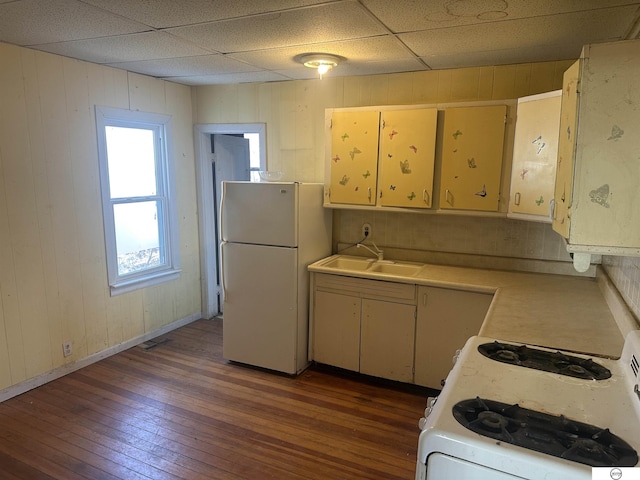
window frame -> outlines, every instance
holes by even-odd
[[[99,167],[108,280],[111,297],[179,278],[181,270],[180,265],[177,213],[177,204],[175,190],[174,160],[172,140],[172,118],[168,115],[129,110],[95,105],[95,109]],[[153,132],[155,147],[156,194],[152,196],[111,198],[106,135],[106,127],[117,127],[149,129]],[[160,202],[162,213],[158,219],[160,257],[164,248],[164,263],[157,267],[120,275],[118,268],[114,209],[116,205],[138,203],[152,200]]]

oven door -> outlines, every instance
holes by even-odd
[[[502,472],[480,465],[470,462],[462,460],[440,453],[432,453],[427,459],[426,480],[461,479],[486,480],[513,480],[522,478]]]

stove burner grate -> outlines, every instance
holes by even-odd
[[[516,404],[512,405],[477,397],[459,402],[453,408],[453,415],[461,425],[478,434],[508,443],[590,466],[635,466],[638,462],[638,454],[629,444],[606,429],[572,420],[562,415],[556,416],[523,408]]]
[[[603,380],[611,377],[611,372],[606,368],[590,359],[586,359],[562,353],[538,349],[522,345],[516,345],[495,341],[496,342],[478,345],[478,351],[486,357],[504,363],[550,372],[582,379]]]

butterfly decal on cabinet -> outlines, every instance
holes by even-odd
[[[535,203],[538,205],[536,206],[541,206],[544,201],[542,194],[539,198],[540,199],[535,200]]]
[[[544,147],[546,146],[546,144],[542,139],[542,135],[540,135],[535,139],[532,142],[530,142],[538,147],[538,149],[536,153],[539,155]]]
[[[363,153],[356,147],[354,147],[349,153],[351,160],[353,160],[355,159],[355,155],[358,154]]]
[[[410,164],[409,164],[408,160],[405,159],[404,161],[400,162],[400,168],[402,173],[405,174],[410,174],[411,172]]]
[[[609,194],[610,193],[608,184],[605,184],[594,190],[590,191],[589,195],[592,202],[596,203],[608,209],[610,206],[608,202]]]
[[[392,184],[389,187],[389,188],[391,191],[395,191],[396,190],[396,186]]]
[[[416,196],[415,192],[412,191],[410,195],[409,195],[406,197],[410,200],[413,200]]]
[[[487,196],[486,185],[487,184],[483,184],[482,190],[480,191],[475,193],[476,197],[477,196],[483,197],[483,198]]]
[[[526,175],[527,175],[528,171],[528,169],[522,169],[521,173],[520,171],[520,176],[522,180],[524,180]]]
[[[369,170],[366,171],[366,172],[361,175],[366,179],[371,175],[371,174]]]
[[[392,140],[393,140],[394,136],[398,134],[398,132],[394,130],[392,130],[389,134],[389,139]]]
[[[617,125],[613,125],[610,137],[607,138],[607,140],[617,140],[621,138],[624,134],[624,130],[623,130]]]
[[[459,136],[463,135],[461,134],[463,133],[459,130],[455,130],[457,131],[452,134],[452,135],[455,140],[457,140]]]
[[[339,184],[344,186],[348,183],[350,179],[351,178],[346,175],[343,175],[342,179],[339,182]]]
[[[333,163],[336,163],[340,161],[340,159],[339,155],[336,155],[336,156],[331,159],[335,162]]]
[[[417,147],[414,145],[410,145],[409,148],[411,150],[416,154],[417,154]]]
[[[467,159],[467,163],[469,168],[473,169],[477,168],[476,162],[474,157]]]

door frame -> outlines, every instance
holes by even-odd
[[[246,124],[194,124],[194,136],[196,179],[196,187],[198,211],[200,254],[202,313],[203,318],[211,318],[220,312],[218,297],[220,286],[217,279],[217,259],[219,254],[215,239],[215,233],[217,226],[215,222],[215,204],[213,186],[212,163],[214,159],[211,152],[211,134],[233,134],[258,133],[260,140],[259,145],[260,165],[266,170],[266,123],[248,123]]]

